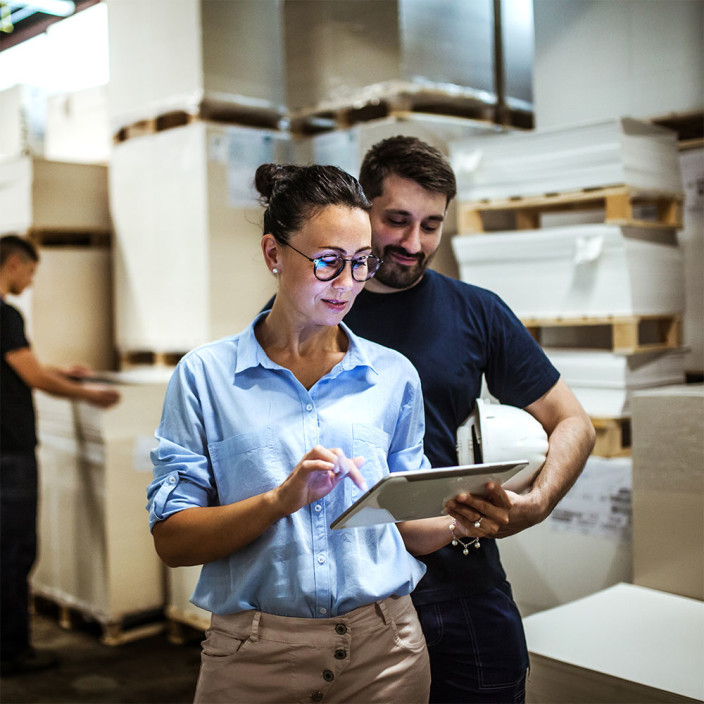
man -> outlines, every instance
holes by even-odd
[[[544,520],[576,480],[594,445],[594,429],[581,406],[544,354],[509,308],[494,294],[427,269],[440,243],[447,207],[456,193],[455,176],[445,156],[414,137],[392,137],[374,145],[364,157],[359,179],[372,204],[371,216],[374,253],[384,261],[376,276],[367,283],[345,321],[356,333],[402,352],[415,364],[422,381],[426,418],[425,451],[433,467],[457,465],[456,429],[469,415],[480,392],[483,374],[492,394],[502,402],[525,409],[541,423],[549,436],[549,452],[544,466],[529,493],[520,496],[507,491],[513,503],[509,524],[497,537],[509,536]],[[432,678],[431,702],[523,702],[528,655],[520,616],[501,564],[495,540],[481,539],[480,549],[464,554],[461,545],[450,545],[422,559],[429,569],[413,595],[429,648]],[[479,520],[476,535],[484,537]]]
[[[36,556],[37,470],[35,447],[37,442],[32,389],[38,389],[54,395],[84,400],[98,407],[106,408],[119,401],[119,393],[110,387],[76,381],[70,376],[83,376],[89,371],[82,366],[63,371],[43,365],[35,356],[25,335],[23,318],[17,309],[5,302],[7,294],[18,295],[31,284],[39,259],[36,248],[27,240],[13,234],[0,238],[0,507],[1,573],[0,640],[1,672],[3,676],[40,670],[59,664],[55,654],[31,648],[28,604],[29,592],[28,577]]]

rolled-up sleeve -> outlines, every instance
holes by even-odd
[[[184,360],[176,369],[167,388],[160,425],[156,432],[158,446],[151,453],[154,477],[147,489],[147,506],[150,530],[160,521],[183,509],[210,505],[215,501],[216,493],[206,444],[202,409],[196,390],[196,379]]]

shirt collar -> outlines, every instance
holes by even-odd
[[[269,313],[264,311],[257,315],[251,324],[240,334],[235,370],[236,374],[258,366],[271,369],[281,369],[280,365],[273,362],[266,354],[257,339],[254,330],[258,322]],[[368,367],[373,373],[378,375],[378,371],[375,367],[369,355],[370,350],[367,341],[354,334],[346,324],[341,323],[341,327],[347,335],[349,340],[349,346],[344,358],[336,368],[336,373],[353,369],[357,367]]]

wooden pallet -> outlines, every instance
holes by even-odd
[[[112,233],[108,230],[99,231],[93,230],[30,228],[26,233],[27,238],[31,240],[37,247],[60,247],[64,246],[79,247],[110,247]]]
[[[217,105],[203,104],[197,111],[178,110],[172,111],[150,118],[137,121],[123,127],[113,136],[113,143],[118,144],[130,139],[188,125],[200,121],[211,121],[245,127],[275,129],[280,129],[284,123],[284,117],[282,112],[271,109],[253,107],[242,105]]]
[[[210,619],[199,614],[190,613],[176,607],[167,605],[165,609],[165,613],[168,625],[167,636],[170,642],[181,645],[192,641],[196,639],[202,639],[205,631],[210,625]]]
[[[426,115],[462,118],[497,124],[497,106],[481,100],[472,94],[438,88],[417,85],[405,82],[391,82],[370,87],[358,95],[346,97],[344,102],[326,102],[315,107],[291,112],[288,116],[289,129],[294,135],[306,136],[329,131],[348,128],[357,124],[384,118]],[[529,130],[533,127],[533,113],[508,109],[506,125]]]
[[[97,629],[100,641],[105,645],[117,646],[155,635],[164,631],[166,624],[161,610],[126,615],[120,618],[108,618],[101,614],[93,612],[90,608],[80,606],[60,597],[35,591],[32,596],[30,611],[54,616],[61,627],[67,630],[75,630],[81,628],[90,628]]]
[[[682,344],[682,319],[680,315],[640,315],[638,316],[619,316],[568,318],[523,319],[522,322],[537,342],[541,343],[541,331],[547,328],[588,327],[602,326],[610,329],[610,351],[619,354],[634,354],[681,348]]]
[[[596,441],[592,454],[601,457],[618,457],[629,456],[631,453],[631,419],[626,417],[618,418],[598,418],[592,417],[591,420],[596,432]]]
[[[119,353],[120,365],[121,370],[139,366],[166,367],[173,367],[177,365],[179,361],[187,352],[163,352],[145,351],[141,350],[139,351],[124,351]]]
[[[698,148],[704,145],[704,110],[696,110],[678,113],[673,113],[653,118],[650,121],[654,124],[672,129],[677,133],[680,150],[685,150],[693,148]]]
[[[516,230],[539,229],[541,216],[546,213],[605,210],[604,221],[609,224],[676,229],[682,228],[684,194],[645,192],[621,185],[567,192],[501,199],[492,199],[470,202],[459,202],[457,207],[459,232],[463,234],[486,233],[484,216],[490,213],[502,213],[512,216]],[[637,218],[633,213],[644,205],[647,209],[649,218]]]

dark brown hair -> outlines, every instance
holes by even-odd
[[[300,230],[305,222],[326,206],[341,206],[369,211],[370,204],[357,180],[352,176],[338,167],[326,165],[290,165],[264,164],[258,167],[255,177],[255,186],[260,195],[260,201],[265,208],[263,224],[263,232],[272,234],[279,243],[286,244],[292,234]]]
[[[415,137],[399,135],[385,139],[375,144],[367,151],[361,166],[359,180],[368,198],[372,200],[382,195],[384,180],[392,174],[415,182],[428,191],[445,195],[447,206],[455,196],[457,190],[455,176],[448,159],[437,149]]]
[[[30,260],[35,262],[39,262],[39,254],[34,244],[27,239],[19,236],[10,234],[0,237],[0,267],[3,266],[10,256],[16,255],[25,261]]]

